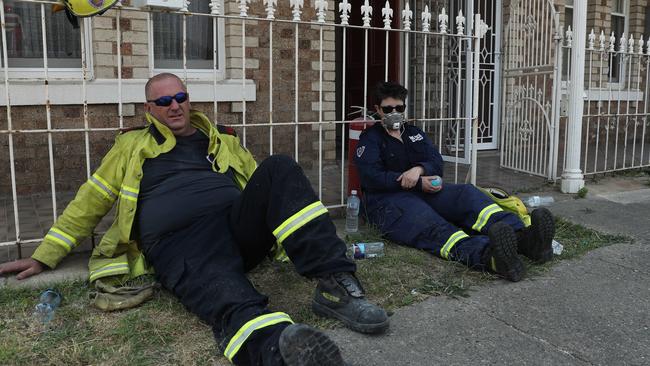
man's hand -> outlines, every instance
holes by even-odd
[[[16,279],[21,280],[40,273],[44,270],[45,266],[40,262],[34,259],[30,258],[26,258],[11,262],[0,264],[0,275],[11,273],[20,272],[16,275]]]
[[[420,166],[416,166],[401,174],[396,180],[401,182],[401,187],[404,189],[410,189],[414,187],[417,183],[420,177],[424,173],[424,169]]]
[[[439,192],[442,188],[443,186],[442,179],[438,176],[423,176],[422,178],[421,176],[422,182],[422,188],[423,192],[428,193],[435,193]],[[440,179],[440,185],[436,186],[431,186],[431,181],[435,179]]]

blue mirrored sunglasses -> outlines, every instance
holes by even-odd
[[[163,96],[157,99],[153,100],[147,100],[147,102],[151,102],[156,104],[158,106],[167,106],[171,105],[172,101],[172,100],[176,100],[176,102],[180,104],[184,102],[188,99],[189,95],[188,93],[184,92],[180,92],[173,96]]]

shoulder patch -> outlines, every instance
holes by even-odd
[[[408,136],[411,141],[414,142],[425,140],[424,139],[422,135],[423,134],[418,133],[417,134],[412,136]]]
[[[231,135],[237,137],[237,136],[236,132],[234,128],[228,126],[222,125],[217,124],[217,128],[218,132],[222,134],[226,134]]]
[[[138,126],[125,128],[121,128],[119,131],[120,134],[123,134],[131,131],[144,129],[148,127],[148,125],[141,125],[143,126]]]

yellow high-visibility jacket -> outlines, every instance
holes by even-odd
[[[130,237],[137,207],[140,183],[142,178],[142,168],[144,161],[170,151],[176,145],[176,139],[170,129],[147,113],[146,118],[149,124],[147,128],[131,131],[118,135],[114,145],[102,160],[101,164],[91,177],[82,185],[76,195],[53,225],[32,257],[54,269],[62,259],[90,233],[117,201],[116,215],[112,224],[92,253],[89,263],[89,278],[91,282],[101,278],[105,281],[120,282],[148,273],[152,273],[137,245]],[[205,156],[213,163],[212,169],[217,172],[224,173],[230,168],[234,170],[236,183],[242,190],[257,166],[251,154],[241,145],[238,137],[226,129],[214,126],[203,113],[191,111],[190,123],[209,138],[209,146]]]

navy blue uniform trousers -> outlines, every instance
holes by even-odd
[[[369,221],[380,229],[386,238],[400,244],[425,250],[442,258],[462,262],[473,268],[482,268],[481,255],[489,243],[487,233],[491,225],[499,221],[503,221],[512,226],[514,230],[521,230],[524,226],[521,220],[513,214],[504,211],[482,192],[472,185],[466,184],[444,184],[442,190],[436,193],[427,193],[411,191],[384,193],[368,193],[364,200]]]

